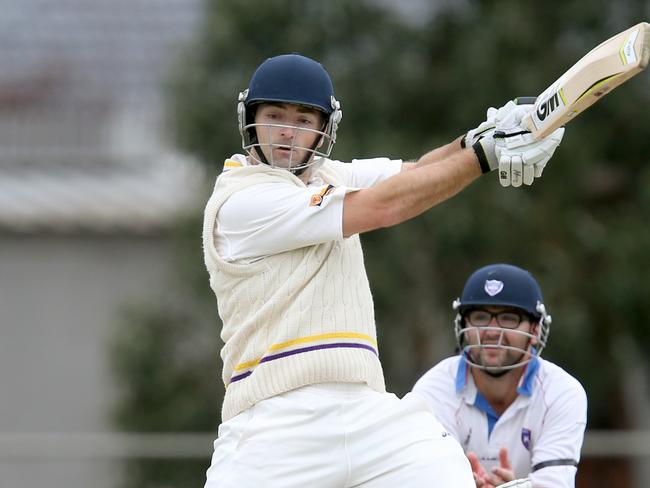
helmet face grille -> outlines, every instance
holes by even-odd
[[[253,124],[243,126],[243,134],[249,137],[242,137],[242,147],[250,158],[257,163],[267,164],[272,167],[286,169],[293,171],[303,170],[321,161],[329,156],[334,143],[331,135],[323,131],[276,124]],[[251,137],[250,134],[268,130],[288,128],[294,131],[297,137],[300,132],[317,134],[315,147],[308,147],[296,145],[296,136],[292,139],[290,144],[260,143],[257,137]],[[289,158],[275,159],[275,149],[289,149]],[[270,157],[264,157],[264,149],[266,149]]]
[[[466,362],[473,367],[487,371],[497,373],[524,366],[540,355],[543,348],[540,333],[534,334],[525,331],[505,329],[498,327],[481,327],[465,326],[456,330],[456,339],[463,357]],[[497,351],[501,354],[497,362],[487,360],[486,356]],[[518,341],[525,345],[518,345],[511,339],[518,336]],[[535,338],[536,346],[530,344]],[[483,338],[490,336],[489,342]],[[506,333],[510,338],[506,337]]]

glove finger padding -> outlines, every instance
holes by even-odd
[[[511,185],[514,187],[518,187],[522,185],[523,179],[523,165],[522,158],[517,155],[513,155],[510,159],[510,167]]]
[[[536,171],[536,167],[537,166],[533,165],[524,164],[523,167],[523,183],[526,185],[532,185],[535,178]]]
[[[537,167],[536,165],[528,165],[523,162],[519,156],[513,156],[512,158],[508,156],[503,156],[499,162],[499,178],[501,185],[505,187],[509,186],[518,187],[522,185],[532,185],[535,178]],[[543,171],[543,167],[541,167],[539,172]]]
[[[521,186],[521,184],[532,185],[534,178],[540,178],[545,167],[563,138],[565,128],[559,128],[542,140],[535,142],[530,133],[522,131],[511,134],[501,134],[496,139],[495,152],[499,161],[499,178],[502,186]]]
[[[511,185],[511,175],[510,177],[511,162],[509,157],[504,157],[499,160],[499,181],[502,187],[507,187]]]
[[[521,155],[524,164],[533,165],[539,164],[541,162],[550,160],[561,140],[563,135],[564,129],[562,128],[557,130],[544,139],[531,145],[530,148],[522,152]],[[561,134],[557,132],[561,130]]]

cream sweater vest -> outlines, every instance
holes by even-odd
[[[224,345],[221,352],[223,363],[223,379],[226,389],[221,418],[226,421],[261,400],[305,385],[327,382],[361,382],[380,392],[385,391],[383,372],[378,357],[373,302],[365,270],[359,236],[298,249],[270,256],[250,264],[229,263],[219,257],[214,246],[213,235],[217,211],[230,195],[250,185],[273,182],[278,184],[304,186],[303,182],[288,171],[259,166],[251,166],[232,169],[220,175],[205,210],[203,236],[204,255],[211,286],[217,297],[219,314],[223,324],[221,335]],[[327,161],[318,171],[327,184],[342,185],[341,177]]]

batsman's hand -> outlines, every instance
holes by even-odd
[[[483,173],[487,173],[496,169],[499,167],[499,158],[495,152],[496,144],[494,137],[495,130],[503,132],[511,132],[513,128],[517,128],[524,116],[532,110],[534,104],[518,104],[514,101],[510,101],[498,109],[491,107],[487,110],[486,120],[480,124],[477,128],[468,131],[461,141],[462,147],[472,147],[476,154]]]
[[[494,134],[495,146],[495,152],[498,162],[500,184],[505,187],[511,186],[518,187],[523,184],[531,185],[535,178],[540,178],[546,165],[561,142],[564,134],[564,128],[559,128],[544,138],[538,141],[534,141],[532,134],[523,128],[509,132],[502,132],[497,129]]]

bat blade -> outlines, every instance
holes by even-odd
[[[538,96],[531,114],[525,118],[523,122],[531,132],[536,140],[543,138],[554,130],[564,125],[605,95],[646,68],[650,55],[650,23],[642,22],[608,39],[593,49],[582,58]]]

